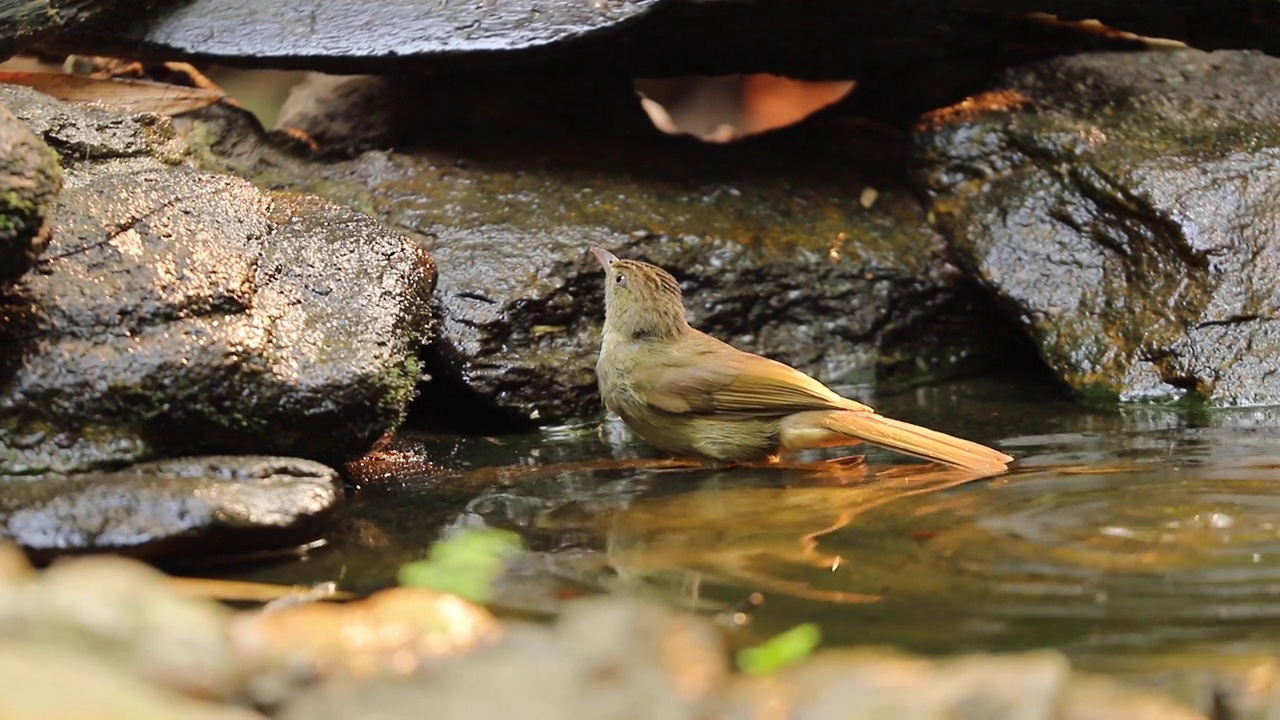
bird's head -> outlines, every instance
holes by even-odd
[[[591,251],[606,272],[605,303],[605,332],[632,341],[671,339],[688,330],[688,325],[679,284],[670,273],[654,265],[636,260],[620,259],[607,251],[594,246]]]

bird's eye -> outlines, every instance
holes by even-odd
[[[617,274],[615,277],[615,282],[618,284],[625,284],[626,276],[622,274]]]

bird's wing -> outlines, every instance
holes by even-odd
[[[815,379],[785,364],[739,350],[700,333],[685,338],[655,362],[649,363],[635,375],[635,387],[643,399],[652,406],[667,412],[683,414],[767,416],[783,415],[808,410],[837,409],[871,412],[870,407],[840,396]]]

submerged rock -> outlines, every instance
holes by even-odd
[[[916,137],[915,157],[920,179],[932,195],[932,212],[963,266],[972,271],[1031,338],[1050,367],[1076,391],[1129,400],[1165,399],[1191,395],[1219,405],[1280,403],[1280,316],[1280,131],[1280,59],[1250,53],[1181,51],[1143,54],[1097,54],[1054,60],[1013,72],[991,92],[929,117]]]
[[[48,216],[63,181],[57,155],[4,107],[0,105],[0,287],[16,279],[29,270],[48,241],[49,231]]]
[[[440,340],[428,358],[424,408],[451,423],[483,406],[508,413],[508,419],[551,421],[600,412],[594,369],[602,320],[603,274],[587,250],[592,244],[669,267],[682,281],[694,325],[747,349],[766,353],[833,381],[896,378],[911,382],[961,373],[988,364],[1008,346],[986,308],[942,255],[941,240],[928,229],[919,201],[904,185],[884,136],[866,132],[827,136],[786,136],[726,149],[657,135],[617,143],[602,138],[453,141],[449,145],[374,152],[341,162],[309,163],[281,154],[218,108],[191,133],[211,138],[216,161],[263,184],[315,192],[364,209],[416,238],[439,264]]]
[[[146,556],[187,554],[212,555],[251,550],[288,548],[317,538],[329,514],[343,496],[337,472],[319,463],[299,459],[231,456],[179,459],[137,464],[123,471],[17,479],[8,483],[0,497],[0,535],[40,554],[87,550],[120,552]]]
[[[188,167],[188,148],[167,118],[74,107],[23,88],[0,88],[0,99],[64,155],[68,177],[53,217],[52,241],[37,269],[12,287],[0,304],[0,475],[76,472],[158,457],[230,452],[292,455],[337,462],[360,454],[403,417],[419,377],[416,353],[430,330],[429,300],[435,268],[423,250],[357,212],[311,196],[262,192],[244,180]]]

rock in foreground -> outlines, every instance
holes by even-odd
[[[188,149],[167,118],[74,107],[23,88],[0,88],[0,100],[62,154],[69,172],[54,214],[51,243],[38,266],[0,299],[0,475],[81,472],[152,458],[217,453],[280,454],[336,462],[360,454],[400,419],[418,383],[417,353],[429,328],[434,265],[420,248],[355,211],[309,196],[264,193],[242,179],[197,170],[185,164]]]
[[[1280,391],[1280,217],[1280,59],[1250,53],[1181,51],[1156,53],[1084,55],[1047,62],[1013,72],[992,92],[929,117],[915,140],[919,176],[933,197],[932,210],[962,265],[973,272],[1031,338],[1050,367],[1074,390],[1128,400],[1169,399],[1189,394],[1222,405],[1279,403]]]
[[[191,704],[191,698],[272,707],[279,718],[575,718],[722,719],[759,717],[1062,720],[1177,720],[1203,717],[1168,697],[1073,671],[1061,655],[1050,651],[1000,655],[971,654],[939,661],[886,650],[824,650],[770,676],[748,676],[731,671],[723,629],[707,618],[635,600],[602,597],[567,601],[554,624],[494,619],[484,608],[423,588],[399,588],[346,604],[286,605],[235,612],[211,600],[190,597],[191,584],[176,584],[153,569],[122,558],[97,557],[63,560],[37,575],[9,545],[0,545],[0,666],[10,672],[18,656],[7,650],[40,647],[44,652],[21,655],[53,673],[58,660],[92,676],[91,697],[102,697],[104,712],[118,702],[137,702],[133,717],[150,717],[153,700],[168,697],[175,717],[255,717],[242,711]],[[1275,661],[1259,658],[1247,664],[1249,683],[1229,701],[1247,717],[1262,716],[1273,704]],[[43,684],[34,673],[23,687],[10,689],[0,708],[81,707],[65,697],[66,684]],[[108,694],[99,677],[119,679]],[[1192,685],[1214,684],[1201,676]]]

